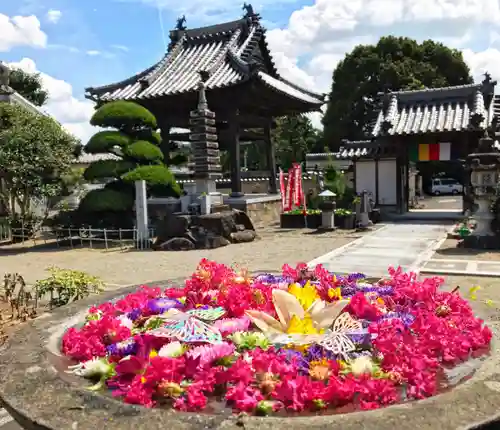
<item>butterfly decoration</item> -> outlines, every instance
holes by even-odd
[[[219,330],[201,320],[214,321],[225,313],[221,313],[223,308],[211,308],[207,309],[195,309],[185,312],[183,312],[173,309],[164,314],[158,316],[164,320],[162,327],[149,331],[148,334],[159,337],[174,338],[181,342],[194,343],[202,342],[204,343],[217,344],[222,342],[222,336]]]
[[[210,321],[208,322],[214,321],[220,318],[225,315],[226,311],[223,307],[218,307],[214,308],[201,308],[193,309],[186,311],[186,314],[195,317],[204,321]]]
[[[346,335],[354,332],[359,333],[364,331],[361,322],[352,318],[350,314],[346,312],[336,318],[331,328],[323,335],[324,337],[317,343],[321,346],[336,355],[341,355],[344,359],[348,359],[348,354],[356,349],[356,347],[352,340]]]
[[[274,344],[283,346],[292,344],[299,346],[317,344],[336,355],[339,355],[348,360],[348,354],[356,349],[354,342],[348,337],[348,334],[364,334],[366,331],[362,326],[361,322],[352,318],[349,313],[343,313],[337,317],[329,330],[325,334],[312,335],[290,334],[277,334],[268,336],[270,342]]]

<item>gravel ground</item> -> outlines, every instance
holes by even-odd
[[[478,250],[459,248],[457,246],[459,240],[453,239],[446,239],[438,250],[433,254],[432,259],[440,259],[463,260],[471,260],[494,261],[492,262],[500,261],[500,252],[494,252],[483,250]]]
[[[102,250],[85,248],[75,249],[36,249],[21,245],[13,246],[4,246],[0,248],[0,273],[20,273],[29,285],[46,276],[45,269],[50,266],[84,271],[101,278],[112,287],[135,284],[152,281],[189,276],[195,269],[200,259],[207,258],[230,265],[235,264],[253,271],[277,271],[284,263],[294,264],[298,262],[307,262],[357,239],[366,233],[351,231],[340,231],[315,234],[313,230],[282,230],[278,228],[269,227],[258,231],[259,239],[250,243],[232,245],[212,250],[200,250],[181,252],[144,251],[128,250]]]

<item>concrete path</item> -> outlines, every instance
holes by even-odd
[[[336,273],[350,273],[359,272],[371,277],[385,276],[389,266],[401,266],[405,271],[416,270],[420,267],[421,263],[431,258],[436,244],[446,236],[449,227],[448,223],[413,221],[402,223],[389,224],[353,242],[347,246],[333,251],[310,262],[310,265],[322,264],[329,270]]]

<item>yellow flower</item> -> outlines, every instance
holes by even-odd
[[[290,323],[287,329],[287,334],[307,334],[305,335],[314,334],[319,334],[320,332],[315,328],[312,320],[310,315],[306,315],[302,320],[295,315],[293,315],[290,321]]]
[[[305,310],[309,309],[314,302],[320,298],[317,292],[316,287],[307,282],[303,287],[296,283],[289,286],[288,292],[294,296],[298,301],[303,308]]]
[[[336,298],[340,300],[342,300],[341,290],[338,286],[338,288],[330,288],[328,291],[328,297],[331,299]]]
[[[158,352],[156,350],[152,349],[149,354],[149,358],[153,358],[157,356],[158,356]]]
[[[484,303],[488,306],[493,307],[494,305],[494,304],[493,300],[489,299],[485,300]]]
[[[469,289],[469,297],[471,300],[475,300],[477,299],[476,292],[482,288],[479,286],[473,286],[473,287]]]

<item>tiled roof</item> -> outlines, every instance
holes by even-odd
[[[180,37],[173,43],[166,54],[158,63],[146,70],[132,77],[117,83],[100,87],[91,87],[86,89],[86,98],[103,101],[122,100],[142,100],[191,92],[196,90],[201,79],[200,71],[208,72],[209,77],[206,83],[208,89],[224,88],[253,79],[264,85],[317,108],[324,103],[324,96],[303,89],[286,81],[279,76],[270,56],[265,39],[265,30],[262,26],[258,17],[252,17],[213,26],[196,29],[172,31]],[[260,54],[256,55],[257,47],[261,47]]]
[[[491,123],[493,114],[490,108],[496,82],[486,79],[482,83],[426,90],[393,92],[383,95],[382,106],[372,131],[372,137],[384,135],[409,135],[436,132],[463,131],[473,129],[483,129]]]
[[[393,146],[383,145],[377,144],[376,142],[369,140],[363,141],[344,141],[345,146],[340,147],[338,152],[334,153],[333,152],[327,153],[312,153],[306,154],[306,159],[311,160],[326,160],[330,159],[335,160],[349,160],[355,158],[368,159],[376,157],[385,158],[394,157],[395,155]]]

